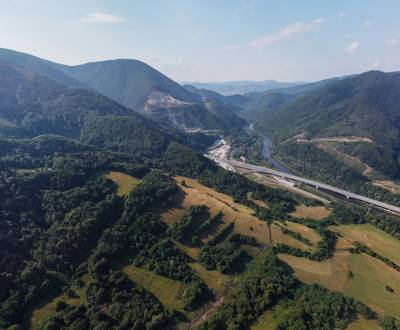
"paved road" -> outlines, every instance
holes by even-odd
[[[246,163],[233,160],[224,159],[223,162],[233,166],[242,168],[252,170],[256,172],[269,174],[295,181],[304,183],[313,186],[318,189],[322,189],[328,191],[333,192],[346,197],[347,198],[363,202],[376,207],[395,213],[400,214],[400,207],[395,206],[382,202],[360,195],[352,193],[348,191],[325,184],[312,180],[298,176],[281,172],[264,167],[260,166],[253,165]]]

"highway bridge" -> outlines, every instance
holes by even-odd
[[[225,159],[222,161],[232,166],[250,170],[255,172],[268,174],[276,176],[282,178],[294,181],[303,183],[314,187],[317,189],[321,189],[341,195],[347,198],[362,202],[370,205],[393,213],[400,214],[400,207],[395,206],[382,202],[360,195],[338,188],[329,185],[305,178],[295,175],[286,173],[271,169],[261,166],[253,165],[235,160]]]

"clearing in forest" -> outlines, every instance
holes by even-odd
[[[127,174],[120,172],[111,171],[103,175],[105,178],[109,179],[114,182],[117,186],[117,195],[120,196],[125,196],[138,185],[141,181],[141,180],[133,177]]]
[[[39,329],[43,322],[56,313],[56,307],[58,302],[63,301],[70,305],[74,306],[87,303],[86,298],[85,292],[85,287],[91,280],[91,277],[87,274],[82,277],[82,280],[85,286],[80,288],[74,288],[74,291],[77,297],[68,297],[67,294],[63,293],[49,301],[45,299],[41,303],[38,308],[34,309],[31,316],[31,330]]]
[[[182,282],[158,275],[151,271],[146,270],[132,265],[129,265],[123,268],[123,272],[127,275],[130,280],[152,293],[167,309],[180,311],[186,315],[190,314],[184,309],[184,303],[181,297],[182,297],[186,285]]]
[[[270,310],[266,310],[250,328],[250,330],[274,330],[276,326],[276,323],[273,316],[273,312]]]
[[[296,218],[308,218],[316,220],[322,220],[329,216],[331,212],[327,207],[323,206],[312,206],[300,205],[296,207],[296,211],[292,212],[290,215]]]

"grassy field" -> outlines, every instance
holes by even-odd
[[[347,330],[382,330],[382,328],[381,328],[376,320],[367,320],[361,317],[359,319],[351,323],[346,329]]]
[[[213,292],[218,295],[223,295],[232,284],[235,280],[235,276],[226,275],[214,270],[209,271],[200,264],[198,263],[191,263],[190,266]]]
[[[174,241],[175,245],[183,252],[188,256],[195,261],[199,260],[200,253],[201,249],[197,247],[190,247],[181,243],[177,241]]]
[[[32,311],[31,320],[31,329],[39,329],[42,323],[50,317],[56,313],[56,306],[59,301],[63,301],[71,305],[78,305],[87,303],[85,293],[85,287],[81,288],[73,288],[78,297],[74,298],[69,298],[66,294],[62,294],[54,298],[49,301],[43,302],[40,307]],[[86,286],[91,279],[89,275],[82,276],[82,279]]]
[[[331,212],[329,209],[324,206],[310,206],[300,205],[296,207],[296,211],[290,214],[292,216],[296,218],[310,218],[316,220],[322,220],[329,216]]]
[[[164,209],[160,210],[160,216],[166,223],[170,224],[181,219],[184,214],[189,210],[192,205],[199,205],[204,204],[208,206],[211,217],[222,211],[223,215],[221,226],[225,226],[233,222],[235,225],[234,231],[240,234],[256,238],[258,242],[265,244],[270,244],[285,243],[291,246],[310,251],[312,248],[288,235],[284,234],[279,226],[272,224],[271,231],[272,243],[270,240],[269,230],[266,222],[259,219],[253,214],[253,210],[241,204],[235,203],[230,196],[220,193],[200,184],[195,180],[183,177],[175,177],[181,191],[175,197],[174,205],[166,210]],[[186,185],[182,187],[181,183],[184,179]]]
[[[117,195],[120,196],[125,196],[141,182],[141,180],[121,172],[110,171],[109,173],[103,174],[105,178],[112,180],[117,186]]]
[[[300,234],[304,237],[310,240],[313,245],[315,245],[322,240],[322,237],[316,232],[312,229],[304,225],[288,221],[286,221],[286,225],[285,227],[290,230],[296,232]]]
[[[368,224],[363,224],[361,225],[348,225],[332,226],[331,230],[338,232],[343,236],[351,242],[356,241],[360,242],[364,244],[376,252],[388,258],[394,262],[400,265],[400,241],[394,238],[388,234],[372,225]]]
[[[130,265],[123,267],[123,271],[133,282],[149,291],[169,310],[176,310],[181,312],[188,316],[188,312],[184,310],[184,304],[181,297],[186,286],[184,283],[158,275],[153,272]]]
[[[348,280],[343,290],[343,293],[349,296],[353,297],[366,304],[378,312],[392,315],[396,317],[400,317],[400,273],[384,264],[384,263],[367,255],[351,255],[350,262],[350,269],[353,274],[353,278]],[[392,288],[395,292],[391,293],[386,290],[385,286]]]
[[[301,281],[308,284],[316,283],[328,289],[336,291],[342,291],[346,285],[348,277],[350,254],[349,252],[336,252],[333,258],[328,259],[321,262],[313,261],[306,258],[300,258],[285,254],[279,254],[280,259],[290,265],[293,269],[297,278]]]
[[[273,316],[273,312],[269,310],[265,312],[261,315],[261,316],[256,323],[251,326],[250,330],[274,330],[276,325]]]

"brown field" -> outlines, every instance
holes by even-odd
[[[372,225],[368,224],[363,224],[361,225],[347,225],[333,226],[329,228],[336,232],[338,232],[342,235],[344,239],[351,243],[355,241],[361,242],[376,252],[388,258],[394,262],[400,265],[400,241],[381,230]]]
[[[117,195],[120,196],[125,196],[141,182],[142,181],[138,179],[124,173],[120,172],[111,171],[103,175],[105,178],[109,179],[114,182],[117,186]]]
[[[350,253],[348,252],[336,252],[333,258],[319,262],[310,260],[306,258],[300,258],[285,254],[280,254],[278,255],[280,259],[290,265],[293,269],[297,278],[301,281],[308,284],[316,283],[330,290],[339,291],[343,290],[347,282],[349,268],[348,268]]]
[[[376,320],[367,320],[359,316],[359,319],[351,323],[346,329],[347,330],[382,330],[382,328],[381,328]]]
[[[181,243],[177,241],[174,241],[175,245],[183,252],[192,259],[196,261],[199,259],[200,251],[202,249],[194,247],[190,247]]]
[[[233,202],[232,198],[200,184],[195,180],[183,177],[175,177],[181,191],[175,197],[175,202],[173,206],[167,210],[161,210],[160,215],[163,220],[169,224],[179,220],[189,210],[192,205],[199,205],[203,204],[207,205],[211,216],[213,216],[220,212],[224,214],[221,226],[225,226],[233,222],[235,224],[234,231],[240,234],[256,238],[258,242],[265,244],[270,244],[269,234],[269,230],[266,222],[259,219],[253,214],[253,210],[243,205]],[[285,243],[291,246],[310,251],[312,248],[288,235],[283,234],[279,226],[273,224],[271,227],[272,244]],[[180,185],[184,179],[186,187]]]
[[[247,194],[247,198],[252,201],[257,205],[261,207],[267,208],[268,206],[266,201],[258,200],[253,198],[252,196],[252,192],[248,192]]]
[[[313,245],[317,245],[322,239],[322,237],[316,232],[312,229],[304,225],[288,221],[286,221],[286,225],[285,227],[290,230],[296,232],[300,234],[311,241]]]
[[[322,220],[329,216],[331,212],[327,207],[323,206],[309,206],[301,205],[296,207],[296,211],[292,212],[290,215],[296,218],[310,218],[316,220]]]
[[[400,194],[400,185],[388,180],[374,180],[372,184],[379,187],[383,188],[390,191],[391,192],[396,194]]]
[[[227,275],[221,273],[215,270],[210,271],[198,263],[191,263],[190,266],[213,292],[218,295],[224,295],[228,289],[232,286],[235,281],[235,276]]]

